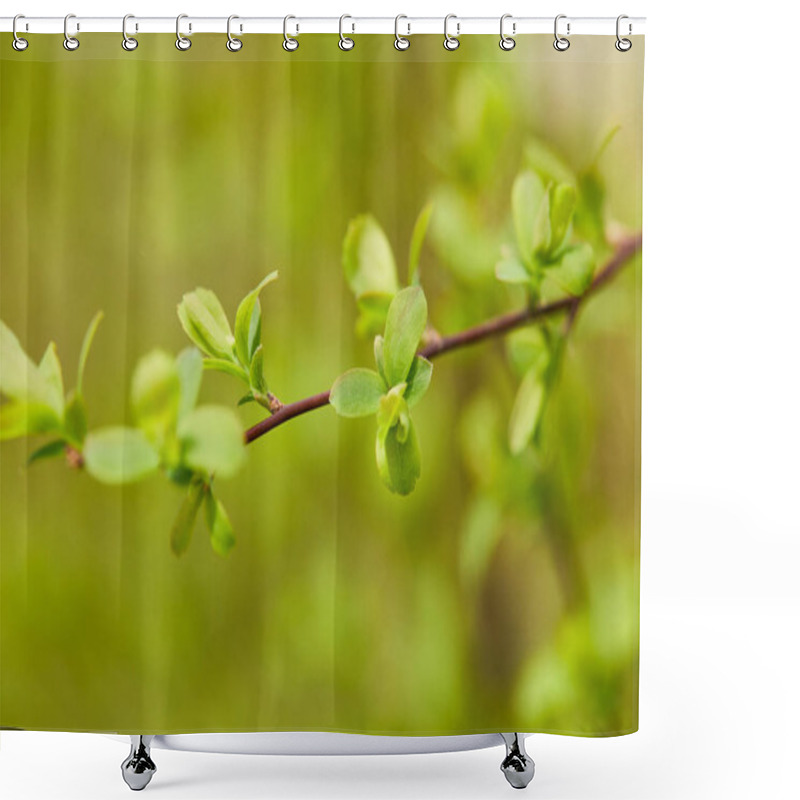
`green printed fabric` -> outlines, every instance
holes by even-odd
[[[131,733],[318,731],[413,735],[519,731],[611,737],[638,728],[642,92],[644,40],[619,53],[613,36],[573,37],[568,52],[555,51],[551,36],[523,36],[505,53],[494,36],[464,36],[457,51],[444,50],[440,36],[414,36],[409,50],[398,53],[389,36],[357,36],[353,51],[341,52],[336,36],[309,35],[289,54],[275,35],[245,36],[241,52],[228,52],[224,35],[195,35],[191,50],[179,52],[173,35],[142,35],[136,51],[124,51],[117,34],[85,34],[77,51],[64,50],[61,36],[31,35],[28,50],[17,53],[3,33],[0,52],[0,728]]]

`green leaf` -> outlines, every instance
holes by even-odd
[[[63,455],[66,449],[67,443],[63,440],[55,440],[44,445],[32,453],[29,457],[27,463],[30,466],[38,461]]]
[[[205,358],[203,361],[203,367],[207,370],[222,372],[243,381],[248,386],[250,381],[249,375],[241,366],[231,361],[223,359]]]
[[[414,286],[401,290],[393,299],[388,312],[384,337],[384,358],[387,384],[392,386],[405,381],[426,325],[427,317],[427,305],[424,293],[420,287]]]
[[[140,480],[156,470],[159,463],[158,453],[139,429],[123,427],[109,427],[93,431],[86,438],[83,454],[87,472],[101,482],[111,484],[124,484]]]
[[[251,361],[257,347],[261,344],[262,332],[262,312],[260,300],[256,300],[254,311],[251,317],[249,337],[248,351]]]
[[[50,392],[39,370],[22,348],[17,338],[11,330],[0,319],[0,392],[10,399],[26,403],[50,405],[49,399]]]
[[[540,326],[528,326],[512,332],[506,337],[506,347],[511,365],[514,371],[518,376],[522,376],[535,367],[539,374],[543,374],[549,365],[551,356],[550,342]]]
[[[42,403],[32,403],[9,401],[0,405],[0,442],[24,436],[60,432],[61,428],[61,421],[55,414],[52,408]]]
[[[538,175],[531,171],[525,171],[518,175],[512,187],[512,211],[518,248],[522,259],[529,264],[538,245],[536,238],[535,226],[542,206],[546,197],[546,189]]]
[[[259,344],[252,358],[249,373],[249,379],[250,385],[254,391],[262,394],[267,391],[267,386],[263,370],[263,346]]]
[[[524,376],[517,393],[509,421],[509,446],[512,453],[516,455],[522,452],[534,436],[540,420],[545,396],[545,389],[542,375],[536,368],[532,368]]]
[[[134,419],[150,440],[160,446],[169,432],[173,429],[177,421],[181,399],[181,384],[174,357],[161,350],[156,349],[141,358],[134,369],[131,391],[131,403]]]
[[[175,365],[180,385],[180,401],[178,411],[178,419],[181,419],[193,410],[197,402],[202,379],[203,365],[203,359],[201,354],[196,348],[190,347],[180,352],[175,361]]]
[[[83,392],[83,378],[88,357],[96,332],[103,317],[103,312],[99,311],[93,318],[90,323],[84,336],[81,348],[78,365],[77,375],[76,394],[82,398]]]
[[[381,292],[394,295],[398,289],[397,271],[391,247],[381,227],[371,215],[366,214],[357,217],[350,222],[343,244],[343,266],[346,280],[357,298],[368,292]]]
[[[260,309],[256,315],[258,304],[258,298],[261,291],[267,284],[277,279],[278,271],[273,271],[260,282],[257,287],[247,294],[238,307],[235,320],[235,339],[236,353],[240,363],[244,367],[249,367],[255,349],[254,345],[260,344]],[[258,323],[254,327],[254,321]]]
[[[605,245],[606,241],[605,220],[605,184],[597,168],[593,166],[579,175],[578,180],[578,199],[574,216],[574,223],[576,235],[597,245]]]
[[[419,401],[428,389],[431,379],[433,366],[431,362],[421,356],[415,356],[414,360],[408,374],[407,385],[404,396],[409,408],[414,407]]]
[[[190,483],[188,491],[181,505],[171,530],[170,540],[172,552],[179,557],[187,550],[191,539],[196,519],[205,491],[205,486],[203,482],[198,480],[194,480]]]
[[[592,247],[588,244],[580,244],[566,251],[561,260],[555,267],[547,269],[547,276],[552,279],[565,291],[574,296],[580,296],[588,289],[592,282],[594,271],[595,261]]]
[[[408,417],[408,406],[404,396],[405,391],[407,387],[407,383],[402,383],[393,387],[385,394],[380,398],[379,407],[377,413],[377,421],[379,430],[385,432],[398,423],[402,417]]]
[[[548,187],[534,221],[532,236],[532,240],[534,251],[531,261],[532,264],[537,264],[540,260],[542,255],[546,259],[550,251],[551,241],[550,206],[551,194]]]
[[[367,292],[357,298],[356,303],[360,313],[356,325],[356,334],[362,338],[369,338],[383,331],[389,307],[394,295],[383,292]]]
[[[241,406],[245,405],[249,403],[256,402],[256,399],[251,392],[238,399],[237,406]]]
[[[511,256],[503,259],[496,264],[495,269],[495,274],[498,280],[508,283],[515,284],[525,284],[531,282],[533,276],[525,265],[515,257]]]
[[[552,182],[559,183],[568,183],[575,184],[575,176],[572,170],[551,147],[540,140],[533,139],[529,142],[525,150],[525,163],[540,176],[545,184]]]
[[[378,372],[386,384],[385,365],[383,350],[384,352],[384,341],[383,336],[377,335],[374,340],[374,356]]]
[[[356,368],[348,371],[337,378],[333,385],[330,395],[330,402],[339,416],[355,418],[377,413],[382,395],[386,392],[386,386],[381,376],[373,370],[362,368]]]
[[[210,534],[212,547],[219,556],[227,556],[235,544],[235,539],[229,518],[223,506],[210,490],[206,493],[205,504],[207,526]]]
[[[379,428],[376,440],[376,459],[380,476],[384,483],[392,492],[402,495],[407,495],[413,490],[421,472],[421,460],[419,447],[413,423],[409,419],[404,429],[399,423],[386,430]]]
[[[245,446],[242,426],[236,414],[229,408],[209,405],[199,407],[182,419],[178,427],[178,436],[183,446],[183,460],[187,466],[211,476],[216,475],[223,478],[233,476],[243,464],[245,455]]]
[[[46,393],[46,402],[60,419],[64,417],[64,389],[61,365],[56,350],[55,344],[50,342],[41,360],[38,368]]]
[[[199,287],[195,291],[184,295],[178,307],[178,316],[186,334],[205,354],[222,359],[232,359],[234,338],[223,309],[216,295],[209,290]]]
[[[434,205],[430,202],[423,207],[423,208],[418,216],[413,229],[409,251],[408,278],[409,285],[417,285],[419,282],[418,270],[419,266],[419,260],[423,243],[426,235]]]
[[[68,396],[65,409],[64,420],[64,429],[72,444],[80,448],[83,445],[88,429],[87,409],[83,397],[76,390]]]
[[[550,239],[548,251],[551,257],[556,257],[570,231],[570,227],[576,203],[576,191],[572,185],[564,184],[552,186],[549,193]]]

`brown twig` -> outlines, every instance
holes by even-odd
[[[579,297],[567,297],[548,304],[498,316],[456,334],[438,337],[419,350],[419,354],[429,359],[433,359],[444,353],[467,346],[498,336],[533,322],[568,310],[573,321],[581,303],[612,279],[642,246],[642,235],[638,233],[619,242],[613,255],[597,274],[588,290]],[[249,444],[288,420],[329,404],[330,391],[326,391],[283,406],[269,417],[256,424],[246,431],[245,441]]]

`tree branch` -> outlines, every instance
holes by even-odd
[[[501,315],[455,334],[438,338],[420,350],[419,354],[429,359],[433,359],[441,354],[489,339],[544,318],[568,311],[571,324],[582,302],[612,279],[642,246],[642,234],[638,233],[620,241],[613,255],[598,273],[587,291],[579,297],[566,297],[551,303]],[[283,406],[272,415],[256,424],[246,431],[245,441],[249,444],[290,419],[328,405],[330,392],[326,391]]]

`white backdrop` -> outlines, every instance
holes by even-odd
[[[528,741],[538,772],[527,793],[540,799],[689,800],[798,797],[796,720],[800,714],[798,671],[800,528],[795,500],[800,482],[800,334],[800,258],[794,238],[798,225],[800,175],[794,93],[797,73],[795,43],[800,27],[800,7],[781,3],[741,4],[676,0],[625,4],[571,0],[568,6],[510,1],[504,6],[470,0],[396,3],[385,0],[348,0],[347,6],[301,0],[282,5],[239,0],[235,8],[203,0],[184,5],[142,0],[133,8],[114,0],[86,0],[73,7],[49,0],[31,0],[4,13],[32,16],[95,15],[286,15],[497,15],[648,16],[645,103],[641,731],[633,736],[603,741],[539,735]],[[510,790],[499,771],[501,749],[449,755],[331,758],[227,756],[154,751],[159,771],[147,791],[163,798],[474,798],[509,797]],[[128,748],[101,736],[26,732],[0,733],[0,796],[16,800],[128,796],[118,768]]]

